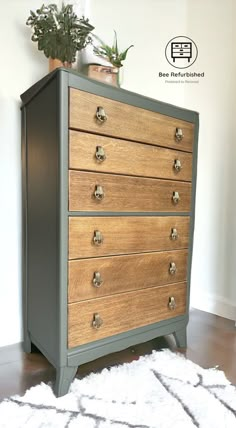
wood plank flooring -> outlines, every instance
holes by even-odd
[[[218,364],[220,369],[224,371],[229,380],[236,385],[236,366],[235,362],[236,342],[236,330],[234,322],[211,314],[194,309],[190,311],[190,319],[188,327],[188,346],[186,350],[181,350],[189,359],[205,368],[214,367]],[[35,352],[31,354],[26,354],[22,351],[20,343],[2,348],[0,348],[0,400],[10,395],[19,394],[23,395],[27,389],[41,382],[45,382],[54,381],[55,375],[55,370],[39,352]],[[82,377],[93,371],[99,371],[106,367],[137,359],[141,355],[151,353],[153,349],[160,349],[166,347],[174,351],[178,350],[175,345],[175,342],[172,336],[166,336],[127,349],[121,352],[108,355],[97,360],[80,366],[77,373],[77,377]]]

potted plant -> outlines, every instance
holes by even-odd
[[[92,43],[92,38],[90,34],[94,28],[85,17],[79,18],[78,17],[73,10],[73,5],[61,3],[63,4],[60,10],[56,4],[42,5],[36,12],[30,11],[30,15],[25,23],[33,29],[32,41],[37,42],[38,44],[38,50],[43,51],[46,57],[50,59],[49,66],[50,72],[54,67],[55,60],[58,66],[70,66],[75,61],[77,52],[85,48],[88,44]]]
[[[99,45],[97,46],[93,44],[93,51],[95,55],[101,58],[106,61],[105,65],[95,64],[90,64],[88,73],[89,77],[93,77],[94,78],[114,85],[119,87],[119,72],[121,67],[123,67],[123,62],[126,58],[129,50],[134,45],[130,45],[127,49],[121,51],[118,47],[117,34],[114,30],[114,38],[112,46],[110,46],[105,43],[97,36],[93,34],[94,39],[98,41]]]

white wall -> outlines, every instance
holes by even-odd
[[[21,307],[21,182],[21,171],[20,167],[21,151],[20,99],[20,94],[45,75],[48,71],[48,62],[42,53],[38,51],[36,45],[30,41],[31,31],[25,24],[30,10],[40,7],[43,1],[39,0],[8,0],[1,5],[0,24],[1,60],[0,75],[0,185],[1,202],[0,221],[0,341],[1,346],[21,341]],[[84,0],[79,2],[78,11],[83,12],[84,6]],[[53,1],[46,0],[45,5]],[[53,3],[62,3],[59,0]]]
[[[0,346],[20,341],[21,321],[21,262],[20,257],[21,243],[21,202],[20,189],[21,184],[20,161],[21,139],[20,120],[20,94],[30,85],[45,74],[47,69],[47,61],[38,54],[32,43],[28,43],[29,35],[28,29],[24,24],[33,1],[28,0],[18,1],[10,0],[1,5],[0,26],[1,53],[2,57],[0,73],[0,180],[1,191],[0,232],[0,323],[1,327],[0,334]]]
[[[235,216],[236,196],[234,188],[235,178],[234,160],[236,156],[234,123],[235,119],[235,102],[234,104],[236,57],[234,50],[235,31],[232,27],[236,17],[236,10],[233,0],[218,1],[214,0],[127,0],[112,1],[108,0],[87,0],[87,10],[98,35],[108,41],[112,41],[113,29],[117,30],[121,47],[125,47],[132,43],[136,46],[129,51],[124,70],[123,87],[151,97],[199,111],[201,120],[199,146],[199,160],[196,217],[196,225],[192,277],[192,305],[230,317],[235,319],[236,295],[234,284],[234,260],[236,256],[236,237]],[[0,70],[0,180],[1,186],[0,239],[0,347],[21,340],[21,274],[20,257],[21,251],[20,238],[21,206],[20,197],[20,94],[47,73],[47,61],[30,40],[30,30],[24,25],[30,10],[41,5],[42,0],[8,0],[2,7],[0,19],[0,32],[2,64]],[[171,38],[184,33],[195,40],[199,49],[199,57],[194,70],[205,71],[206,77],[197,85],[168,85],[158,78],[158,71],[172,71],[165,59],[164,50],[167,41]]]
[[[236,89],[235,76],[236,56],[234,46],[236,33],[235,28],[236,9],[234,0],[229,0],[223,3],[219,1],[201,1],[191,3],[191,7],[188,7],[188,29],[201,47],[199,62],[206,72],[206,78],[199,91],[196,87],[186,95],[186,104],[199,110],[201,114],[201,121],[199,155],[199,168],[197,194],[197,215],[192,277],[192,302],[194,306],[229,318],[236,319],[236,297],[234,268],[236,257],[236,223],[235,219],[236,199],[234,188],[236,175],[234,163],[236,153],[235,140],[235,119],[236,115],[235,94]]]

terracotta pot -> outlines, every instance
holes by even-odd
[[[119,87],[119,68],[111,66],[95,65],[89,65],[88,68],[88,77],[89,77],[114,86]]]
[[[55,59],[49,58],[49,72],[50,72],[57,68],[62,67],[71,68],[72,66],[72,64],[68,62],[64,62],[64,63],[58,59],[56,57]]]

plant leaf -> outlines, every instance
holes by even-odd
[[[114,31],[114,37],[113,46],[113,50],[117,57],[119,54],[118,47],[117,34],[115,30]]]
[[[134,47],[134,45],[130,45],[125,51],[120,54],[120,59],[121,61],[125,60],[129,49],[132,47]]]

